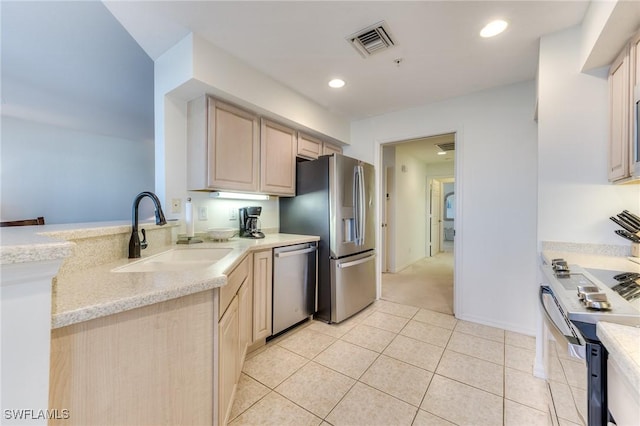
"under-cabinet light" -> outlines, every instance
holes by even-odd
[[[210,195],[211,198],[227,199],[246,200],[269,200],[269,195],[259,194],[243,193],[227,192],[217,191],[215,192],[211,192]]]

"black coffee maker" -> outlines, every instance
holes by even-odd
[[[264,234],[259,229],[258,220],[261,213],[262,207],[256,206],[252,207],[239,208],[239,233],[240,237],[257,239],[264,238]]]

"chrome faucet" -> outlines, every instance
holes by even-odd
[[[155,206],[156,225],[163,225],[167,224],[164,214],[162,210],[160,201],[154,193],[147,191],[139,193],[134,200],[132,208],[132,232],[129,244],[129,258],[141,258],[141,249],[145,249],[148,245],[146,238],[146,234],[144,229],[140,230],[142,231],[143,239],[141,243],[138,233],[138,214],[139,204],[143,197],[147,197],[151,198]]]

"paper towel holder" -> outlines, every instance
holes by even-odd
[[[185,237],[179,237],[177,244],[190,244],[203,243],[203,239],[195,238],[193,230],[193,212],[191,204],[191,198],[189,197],[186,204],[185,209],[185,223],[187,228],[187,232]]]

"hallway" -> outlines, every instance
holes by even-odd
[[[382,299],[393,302],[417,307],[447,314],[453,314],[453,277],[454,257],[452,252],[442,252],[433,257],[426,257],[397,273],[382,273]]]

